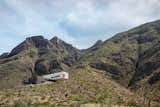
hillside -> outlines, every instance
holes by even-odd
[[[0,89],[7,88],[15,87],[16,86],[31,83],[36,83],[38,82],[37,77],[46,74],[52,73],[56,71],[62,70],[69,67],[76,61],[80,58],[81,52],[77,49],[72,46],[73,45],[68,44],[56,37],[55,37],[50,40],[45,39],[43,36],[33,36],[35,37],[30,37],[28,38],[12,50],[11,52],[7,54],[3,54],[0,59]]]
[[[22,102],[27,102],[32,99],[34,103],[38,102],[39,104],[43,99],[43,95],[40,94],[42,93],[50,98],[45,97],[44,101],[51,103],[53,99],[58,105],[60,101],[61,102],[69,104],[75,101],[83,103],[93,102],[96,103],[103,102],[106,98],[111,97],[115,105],[119,103],[123,105],[130,105],[139,106],[147,103],[151,104],[151,100],[155,102],[160,102],[159,98],[160,92],[160,21],[156,21],[154,22],[148,23],[127,31],[120,33],[105,41],[98,40],[93,46],[87,49],[83,50],[79,50],[71,45],[56,37],[50,40],[45,39],[43,36],[34,36],[28,38],[16,47],[9,53],[5,53],[0,56],[0,89],[23,87],[27,84],[33,83],[31,84],[41,83],[41,79],[38,78],[45,74],[53,73],[59,71],[66,70],[70,75],[70,79],[67,81],[53,83],[48,85],[36,86],[32,88],[29,87],[16,90],[7,90],[6,92],[2,91],[1,94],[2,105],[8,102],[13,105],[17,101],[23,97]],[[9,92],[12,95],[8,95]],[[13,102],[12,98],[15,99]]]
[[[35,86],[29,86],[21,88],[17,88],[8,90],[0,91],[0,106],[5,107],[11,106],[16,107],[69,107],[80,107],[81,104],[92,103],[90,104],[95,103],[109,105],[132,105],[139,106],[143,104],[147,104],[148,103],[144,103],[140,96],[136,95],[113,81],[107,78],[103,72],[95,69],[93,69],[88,66],[89,67],[81,67],[69,69],[67,70],[70,74],[70,79],[65,81],[61,81],[55,82],[48,84],[43,84]]]
[[[129,31],[120,33],[102,43],[100,47],[95,50],[87,51],[85,55],[80,59],[79,64],[83,64],[84,63],[91,66],[91,67],[96,69],[105,71],[107,75],[117,82],[124,86],[135,90],[140,89],[144,91],[144,90],[149,92],[152,91],[152,95],[154,93],[157,98],[158,99],[159,99],[159,95],[160,89],[160,40],[160,21],[155,21],[157,22],[148,23],[135,28],[130,30]]]

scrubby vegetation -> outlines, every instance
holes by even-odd
[[[30,37],[28,38],[9,53],[0,56],[0,89],[4,89],[3,91],[0,91],[0,106],[16,106],[14,107],[23,106],[31,106],[35,107],[42,106],[46,106],[48,107],[53,106],[57,107],[72,106],[72,107],[87,104],[97,104],[110,106],[120,105],[134,107],[155,107],[159,106],[160,100],[160,83],[159,79],[160,75],[160,27],[160,20],[155,22],[149,23],[130,30],[129,31],[120,33],[110,39],[103,42],[101,41],[97,42],[94,46],[88,49],[84,50],[79,50],[71,45],[64,42],[56,37],[50,40],[48,40],[41,36]],[[33,83],[35,84],[39,82],[39,77],[45,74],[53,73],[59,71],[64,71],[62,70],[68,71],[70,75],[70,79],[66,81],[60,81],[50,84],[38,85],[25,87],[25,83]],[[6,89],[7,88],[13,88],[11,89]]]
[[[108,79],[104,79],[105,75],[101,72],[95,70],[89,67],[87,68],[74,70],[76,69],[68,69],[68,71],[73,73],[70,73],[70,79],[66,81],[59,81],[54,83],[42,85],[38,85],[33,87],[25,87],[21,89],[15,89],[3,91],[0,92],[0,105],[3,106],[14,105],[15,107],[33,105],[31,106],[36,107],[39,105],[44,105],[48,107],[52,105],[59,106],[68,106],[79,105],[89,103],[112,104],[110,105],[119,104],[127,104],[127,102],[133,98],[135,99],[135,96],[127,90],[114,82]]]

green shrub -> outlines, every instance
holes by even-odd
[[[98,103],[105,103],[106,98],[108,98],[108,95],[106,94],[102,94],[104,95],[98,95],[95,100],[97,104]]]
[[[85,100],[82,96],[78,95],[72,95],[72,99],[75,101],[84,101]]]

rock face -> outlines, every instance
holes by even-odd
[[[98,49],[103,43],[103,41],[102,40],[98,40],[93,46],[87,49],[87,51],[94,51]]]
[[[26,40],[16,47],[9,53],[0,56],[0,88],[6,88],[13,87],[17,85],[20,85],[24,83],[37,83],[37,76],[38,76],[63,70],[70,67],[74,67],[80,64],[81,65],[89,66],[95,69],[103,71],[107,74],[105,75],[122,85],[134,89],[138,89],[142,87],[151,87],[160,92],[160,47],[160,21],[154,21],[156,22],[148,23],[130,30],[126,32],[120,33],[116,35],[110,39],[103,42],[99,40],[95,45],[88,49],[84,50],[79,50],[75,48],[71,45],[67,43],[56,37],[55,37],[50,40],[45,39],[43,36],[36,36],[27,38]]]
[[[10,53],[2,53],[4,54],[0,55],[0,59],[7,58],[9,54]]]
[[[0,64],[0,76],[3,76],[0,79],[3,84],[0,87],[0,88],[4,88],[13,87],[16,85],[20,85],[24,83],[36,83],[36,76],[40,76],[46,74],[52,73],[57,71],[62,70],[71,66],[80,58],[81,54],[81,52],[77,49],[72,46],[73,45],[68,44],[56,37],[50,40],[45,39],[43,36],[34,36],[28,38],[12,50],[9,54],[5,54],[1,55]],[[15,76],[14,81],[12,80],[12,76]],[[7,85],[7,84],[11,84],[12,85]]]
[[[134,89],[137,89],[144,86],[153,87],[159,91],[160,89],[160,36],[160,21],[155,21],[157,22],[148,23],[138,27],[130,30],[126,32],[120,33],[116,35],[110,39],[104,42],[99,47],[96,51],[91,51],[87,53],[86,54],[81,60],[81,63],[86,62],[93,68],[100,70],[106,71],[106,75],[110,77],[122,85],[126,87],[130,87]]]

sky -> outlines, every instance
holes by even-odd
[[[39,35],[43,35],[45,38],[50,39],[56,36],[78,48],[81,49],[87,48],[93,45],[98,39],[105,40],[113,36],[117,33],[124,31],[137,26],[144,23],[160,19],[160,0],[0,0],[0,54],[2,53],[11,51],[15,46],[24,41],[26,37],[34,36]]]

